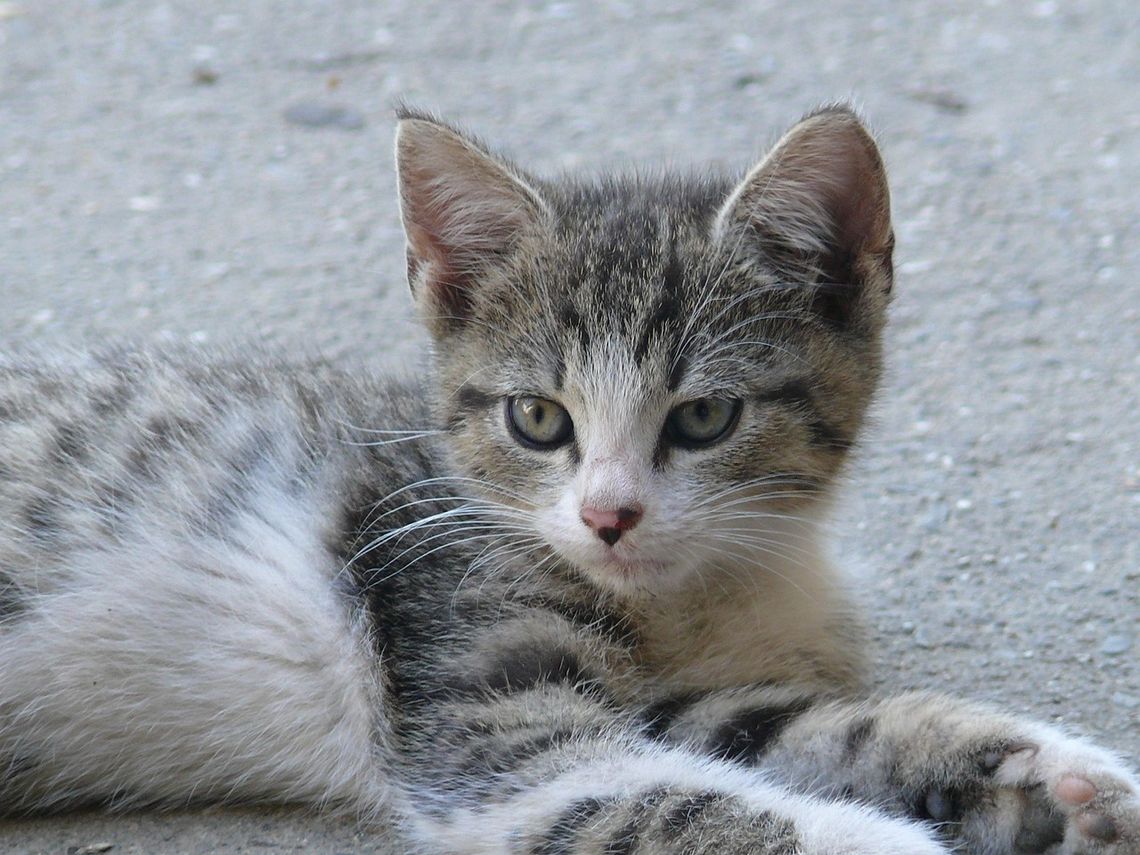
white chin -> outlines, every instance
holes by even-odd
[[[587,577],[600,586],[622,595],[633,595],[644,596],[676,588],[685,576],[684,568],[674,562],[647,559],[633,560],[610,559],[594,562],[585,566],[579,565]]]
[[[680,560],[674,555],[665,556],[649,554],[653,551],[619,545],[613,549],[602,549],[591,543],[558,543],[548,539],[549,544],[561,558],[597,587],[624,596],[648,596],[680,587],[692,574],[691,561]]]

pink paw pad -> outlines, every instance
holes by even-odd
[[[1058,799],[1070,805],[1080,805],[1088,803],[1097,795],[1097,789],[1089,780],[1073,775],[1069,775],[1060,779],[1056,785],[1055,792]]]

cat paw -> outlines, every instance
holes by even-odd
[[[988,752],[980,758],[980,765],[994,786],[989,799],[983,799],[980,808],[963,818],[963,835],[974,851],[988,855],[1026,855],[1045,852],[1049,855],[1140,855],[1140,782],[1107,751],[1044,728],[1032,738],[1010,744],[1002,749]],[[935,816],[949,800],[944,794],[932,790],[927,796],[927,809]]]
[[[1041,835],[1061,838],[1053,841],[1057,854],[1110,853],[1122,855],[1140,855],[1140,783],[1107,752],[1066,737],[1052,737],[1033,743],[1011,746],[995,768],[994,781],[1021,794],[1026,804],[1023,823],[1015,842],[1020,851],[1040,851]]]

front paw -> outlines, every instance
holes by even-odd
[[[959,815],[960,835],[970,851],[985,855],[1026,855],[1043,852],[1049,855],[1140,855],[1140,786],[1133,775],[1106,751],[1046,727],[1031,728],[1027,737],[984,752],[977,760],[983,778],[989,781]],[[925,812],[936,822],[953,809],[954,794],[932,788],[924,797]]]
[[[1056,853],[1110,853],[1122,855],[1140,855],[1140,786],[1132,774],[1106,752],[1080,741],[1046,730],[1041,736],[1022,745],[1015,745],[1001,759],[994,772],[995,782],[1021,796],[1025,806],[1017,842],[1020,851],[1031,852],[1045,851],[1041,838],[1043,832],[1048,840],[1050,827]]]

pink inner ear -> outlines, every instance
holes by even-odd
[[[732,219],[761,225],[765,233],[793,247],[825,246],[841,255],[886,251],[891,239],[889,194],[885,172],[874,141],[852,113],[840,109],[811,116],[789,131],[768,158],[748,176],[737,193]]]
[[[820,165],[820,183],[817,192],[832,216],[836,231],[835,240],[838,247],[853,253],[882,251],[888,244],[890,235],[889,198],[878,154],[861,139],[848,137],[833,141],[834,149],[825,148],[815,155],[823,161]]]
[[[534,190],[507,166],[447,127],[424,120],[405,120],[400,127],[396,144],[403,217],[408,243],[408,264],[410,283],[422,299],[433,301],[445,316],[464,317],[470,309],[472,288],[476,286],[479,274],[497,263],[514,248],[521,234],[537,225],[546,207]]]
[[[415,223],[407,222],[405,228],[408,240],[407,263],[409,282],[415,283],[422,273],[425,278],[424,285],[436,303],[441,314],[454,317],[468,317],[470,310],[470,303],[464,283],[451,266],[451,258],[446,253],[446,247],[438,237]]]

